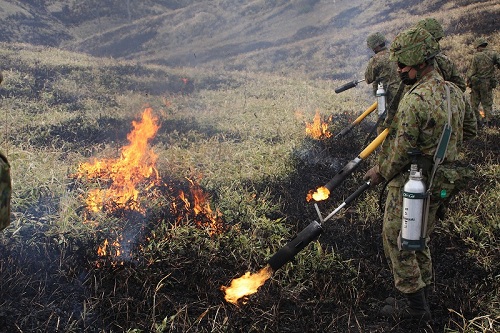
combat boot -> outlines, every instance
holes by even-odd
[[[409,294],[405,294],[408,301],[408,307],[403,309],[401,315],[401,319],[416,319],[420,320],[427,321],[431,320],[431,315],[429,306],[426,298],[424,289],[420,289],[420,290],[414,293]]]
[[[393,304],[387,304],[380,310],[380,315],[384,317],[390,317],[401,320],[409,320],[407,319],[422,321],[428,321],[432,320],[430,311],[425,295],[424,289],[420,289],[420,290],[414,293],[408,294],[404,294],[407,302],[396,300],[394,298]],[[386,302],[393,301],[390,299],[386,299]]]

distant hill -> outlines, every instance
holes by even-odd
[[[53,46],[97,56],[131,60],[141,63],[154,63],[176,67],[180,66],[275,72],[330,79],[346,79],[362,75],[364,66],[370,54],[365,44],[366,36],[375,31],[384,32],[390,40],[402,29],[409,26],[425,15],[431,15],[442,22],[448,35],[465,33],[499,35],[499,26],[496,20],[500,15],[500,4],[493,0],[471,2],[463,0],[451,1],[430,0],[420,1],[308,0],[262,0],[240,1],[236,0],[160,1],[109,0],[17,1],[0,0],[0,41],[28,43]]]

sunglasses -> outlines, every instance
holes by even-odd
[[[404,68],[408,66],[400,62],[397,62],[397,65],[399,69],[403,69]]]

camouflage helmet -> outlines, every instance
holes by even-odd
[[[390,60],[398,62],[407,66],[414,66],[423,63],[432,58],[439,53],[439,44],[429,32],[419,27],[414,27],[398,34],[392,43],[390,50]]]
[[[481,46],[487,46],[488,44],[488,43],[486,39],[482,37],[477,38],[474,42],[474,47],[477,48]]]
[[[367,37],[367,46],[374,51],[377,46],[381,46],[386,43],[386,39],[384,35],[379,32],[377,32],[372,34]]]
[[[426,30],[438,41],[444,37],[444,31],[441,25],[436,19],[432,18],[426,18],[417,22],[416,26],[422,28]]]

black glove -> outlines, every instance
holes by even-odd
[[[375,186],[381,183],[385,180],[383,176],[379,173],[379,166],[377,165],[373,167],[366,172],[363,178],[364,181],[370,180],[370,184],[373,186]]]

